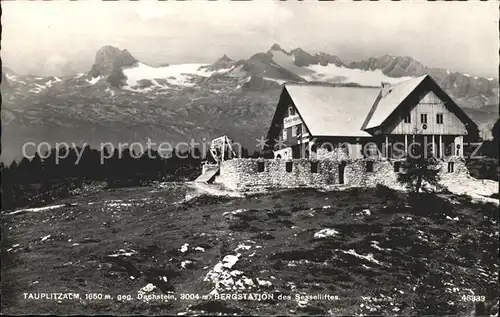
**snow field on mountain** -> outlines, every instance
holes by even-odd
[[[414,78],[412,77],[405,77],[395,78],[386,76],[381,70],[376,70],[372,71],[368,70],[353,69],[344,67],[340,67],[333,64],[329,64],[325,66],[317,64],[313,65],[309,65],[307,68],[313,71],[313,74],[301,76],[308,81],[324,81],[338,83],[356,83],[363,86],[380,86],[383,81],[391,84],[395,84],[407,80]]]
[[[208,71],[201,67],[207,65],[195,63],[189,64],[181,64],[158,67],[153,67],[139,62],[136,67],[128,68],[123,70],[124,74],[127,78],[127,84],[130,88],[136,86],[140,80],[148,79],[151,80],[161,78],[166,79],[169,84],[188,87],[195,85],[192,81],[193,76],[207,77],[215,73],[215,71]],[[216,72],[223,72],[223,69]]]

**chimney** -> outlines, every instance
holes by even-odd
[[[384,97],[389,93],[391,92],[391,85],[389,83],[385,82],[381,82],[381,89],[382,97]]]

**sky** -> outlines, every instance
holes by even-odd
[[[337,1],[333,2],[256,0],[247,2],[207,1],[158,2],[154,1],[90,1],[2,1],[2,58],[4,65],[21,74],[60,75],[88,71],[93,63],[96,51],[105,44],[129,50],[136,59],[152,65],[184,63],[211,63],[224,54],[234,59],[247,58],[256,53],[266,51],[276,42],[286,51],[299,47],[310,53],[324,52],[338,55],[346,62],[381,56],[385,54],[410,56],[430,67],[438,67],[484,77],[498,77],[499,33],[499,11],[497,1],[477,2],[426,2],[422,1],[400,2],[357,2]]]

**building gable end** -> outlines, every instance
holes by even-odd
[[[283,128],[283,120],[287,116],[290,106],[292,107],[307,131],[311,131],[307,125],[293,99],[287,90],[285,85],[284,86],[278,102],[278,105],[272,120],[271,126],[268,133],[267,137],[270,148],[272,148],[276,140],[280,138],[280,134]]]
[[[390,133],[388,127],[394,127],[397,120],[402,120],[402,114],[410,111],[424,98],[430,98],[429,93],[432,92],[433,98],[438,98],[446,108],[450,112],[456,116],[466,127],[468,129],[477,130],[477,126],[435,81],[430,76],[426,76],[424,80],[415,87],[383,122],[379,126],[366,129],[366,131],[371,133],[376,130],[382,130],[386,133]],[[433,120],[436,118],[429,118],[429,120]],[[368,122],[369,118],[365,121]]]

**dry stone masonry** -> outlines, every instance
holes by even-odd
[[[249,159],[238,158],[221,162],[220,173],[215,182],[221,184],[228,189],[245,191],[254,188],[297,188],[301,187],[320,188],[329,185],[337,185],[344,184],[348,185],[372,187],[380,184],[392,187],[398,186],[397,174],[403,170],[397,167],[404,162],[384,158],[354,159],[322,159],[318,160],[302,159],[285,160],[275,159]],[[461,176],[468,177],[468,171],[462,158],[452,157],[440,163],[440,177],[445,178]]]

